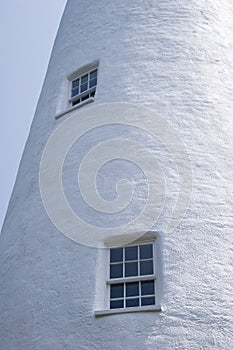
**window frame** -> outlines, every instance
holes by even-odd
[[[160,239],[158,233],[150,232],[141,237],[136,234],[132,235],[132,239],[130,244],[127,243],[128,237],[124,243],[124,237],[122,242],[120,242],[121,239],[119,235],[106,240],[105,249],[101,249],[100,262],[101,270],[106,272],[100,274],[97,283],[99,293],[97,293],[96,306],[94,313],[96,317],[108,316],[108,315],[138,312],[158,312],[162,310],[160,302],[161,298],[161,262]],[[110,278],[110,248],[123,248],[133,246],[147,245],[148,244],[153,244],[153,267],[154,269],[153,274],[140,276],[141,275],[126,277],[114,278]],[[154,280],[154,288],[155,304],[141,306],[141,299],[139,302],[139,306],[125,307],[126,294],[124,290],[124,308],[110,308],[110,286],[113,284],[119,284],[124,283],[124,288],[126,288],[125,282],[131,282],[146,281],[150,281]],[[141,298],[142,296],[139,291],[139,296],[134,296],[134,298]]]
[[[139,300],[139,306],[134,306],[140,308],[142,307],[141,303],[143,298],[141,294],[141,282],[150,281],[154,280],[154,292],[153,296],[155,297],[155,303],[147,306],[152,306],[156,305],[156,275],[157,277],[156,270],[156,254],[155,241],[144,241],[146,242],[128,244],[120,247],[115,248],[123,248],[123,258],[122,262],[123,264],[123,277],[115,278],[110,278],[110,268],[111,264],[110,259],[110,252],[113,247],[108,249],[108,274],[109,278],[106,281],[107,286],[108,304],[108,308],[111,310],[115,310],[130,309],[134,307],[127,307],[126,300],[138,298]],[[137,246],[138,250],[138,256],[137,260],[131,260],[127,262],[137,262],[138,268],[138,276],[125,276],[125,266],[127,263],[125,259],[125,248],[130,247],[134,247]],[[118,299],[123,299],[123,308],[115,308],[111,309],[110,304],[111,300],[116,298],[111,298],[110,294],[111,290],[111,284],[123,284],[124,288],[124,293],[123,297]],[[139,282],[139,292],[138,296],[126,297],[126,284],[131,282]],[[148,261],[153,260],[153,274],[144,275],[140,275],[140,261]],[[148,259],[140,259],[140,246],[148,245],[151,244],[152,246],[153,257]]]
[[[84,71],[78,75],[74,76],[70,81],[70,86],[69,93],[70,91],[70,96],[69,100],[68,100],[72,107],[74,107],[91,98],[94,98],[96,92],[98,77],[98,67],[95,67],[88,70]],[[81,92],[80,91],[81,86],[85,84],[81,84],[81,79],[88,74],[87,83],[87,88],[85,91]],[[79,83],[78,87],[79,89],[79,93],[73,96],[72,97],[72,93],[75,88],[73,88],[73,82],[78,80],[79,78]],[[90,74],[95,71],[96,71],[96,78],[92,79],[90,79]],[[91,81],[95,79],[96,79],[96,83],[93,87],[89,87]]]

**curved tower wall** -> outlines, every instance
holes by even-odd
[[[0,341],[2,349],[44,350],[54,348],[58,350],[79,348],[84,349],[227,349],[231,347],[232,322],[230,280],[230,246],[233,226],[232,207],[232,114],[233,71],[232,66],[233,5],[230,0],[216,1],[209,0],[149,1],[83,1],[69,0],[57,36],[45,80],[21,163],[0,239]],[[55,116],[67,109],[68,90],[67,76],[79,68],[99,59],[98,84],[94,103],[81,108],[82,112],[95,105],[111,102],[127,102],[151,108],[163,118],[174,128],[186,147],[192,166],[192,192],[190,202],[181,224],[169,235],[161,230],[161,268],[162,272],[161,295],[162,311],[120,314],[95,318],[94,313],[98,299],[98,278],[102,272],[98,265],[100,253],[98,249],[77,244],[60,233],[48,217],[42,203],[39,186],[39,168],[42,152],[49,137],[61,122],[69,117],[69,113],[56,120]]]

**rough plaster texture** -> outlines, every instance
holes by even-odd
[[[231,246],[233,225],[232,162],[233,153],[232,130],[233,92],[232,45],[233,29],[232,21],[233,5],[232,0],[136,0],[114,1],[110,0],[90,1],[69,0],[56,40],[31,130],[22,159],[0,240],[0,349],[5,350],[25,350],[122,349],[137,350],[146,349],[179,350],[230,349],[232,345],[231,337],[233,333],[232,304]],[[50,221],[41,202],[38,179],[39,164],[43,148],[49,136],[62,120],[55,120],[54,116],[67,108],[68,87],[67,76],[78,68],[97,59],[100,60],[98,85],[95,104],[124,101],[144,105],[160,113],[176,129],[186,146],[192,163],[193,187],[191,201],[181,225],[170,235],[162,234],[163,268],[162,303],[163,311],[159,313],[134,313],[95,318],[96,284],[99,251],[95,249],[79,245],[64,237]]]

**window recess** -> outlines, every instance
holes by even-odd
[[[161,297],[161,264],[160,237],[159,233],[147,232],[144,236],[139,237],[136,233],[131,235],[131,244],[125,243],[129,240],[129,236],[118,236],[110,237],[105,240],[106,249],[102,250],[99,256],[100,271],[97,282],[98,289],[95,306],[96,304],[95,316],[98,317],[116,314],[139,312],[150,312],[161,311],[161,307],[160,303]]]

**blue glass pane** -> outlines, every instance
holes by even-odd
[[[110,297],[113,298],[117,298],[124,297],[124,285],[122,282],[121,284],[117,284],[111,285],[110,293]]]
[[[73,103],[72,101],[72,106],[76,105],[80,103],[80,99],[77,100],[76,99]]]
[[[91,80],[90,80],[89,84],[89,88],[91,88],[97,85],[97,79],[96,78]]]
[[[140,248],[140,259],[146,259],[153,258],[153,245],[151,244],[147,244],[149,245],[141,245]]]
[[[79,94],[79,87],[72,89],[72,96],[71,97],[75,96]]]
[[[90,97],[94,97],[95,95],[95,91],[93,91],[90,93]]]
[[[155,297],[144,297],[143,299],[142,297],[141,304],[142,306],[151,305],[155,305]]]
[[[86,83],[88,80],[88,74],[87,74],[82,77],[81,78],[81,84]]]
[[[124,305],[123,300],[113,300],[115,301],[110,301],[110,309],[123,308]]]
[[[144,295],[151,295],[155,294],[154,289],[154,280],[150,281],[147,281],[141,282],[141,294]]]
[[[134,263],[125,263],[125,277],[136,276],[138,275],[138,263],[136,262],[132,262]]]
[[[136,246],[132,246],[134,247],[126,247],[125,250],[125,259],[126,261],[133,260],[137,260],[138,258],[138,247]]]
[[[97,69],[91,72],[90,73],[90,79],[96,78],[97,76]]]
[[[81,101],[84,101],[88,99],[89,98],[89,94],[86,95],[81,98]]]
[[[110,278],[118,278],[123,277],[123,264],[113,264],[115,265],[110,265]]]
[[[139,306],[139,298],[134,298],[136,299],[127,299],[126,302],[126,307],[135,307]]]
[[[150,261],[144,261],[140,262],[140,275],[148,275],[153,274],[153,260],[148,260]]]
[[[87,90],[88,89],[88,85],[89,84],[86,83],[82,84],[80,88],[81,90],[81,92],[83,92]]]
[[[138,296],[139,294],[139,282],[133,282],[129,283],[126,283],[126,295],[127,297],[134,296]]]
[[[114,248],[110,249],[110,262],[119,262],[123,260],[123,248]]]
[[[77,80],[72,81],[72,89],[79,86],[79,79],[75,79]]]

